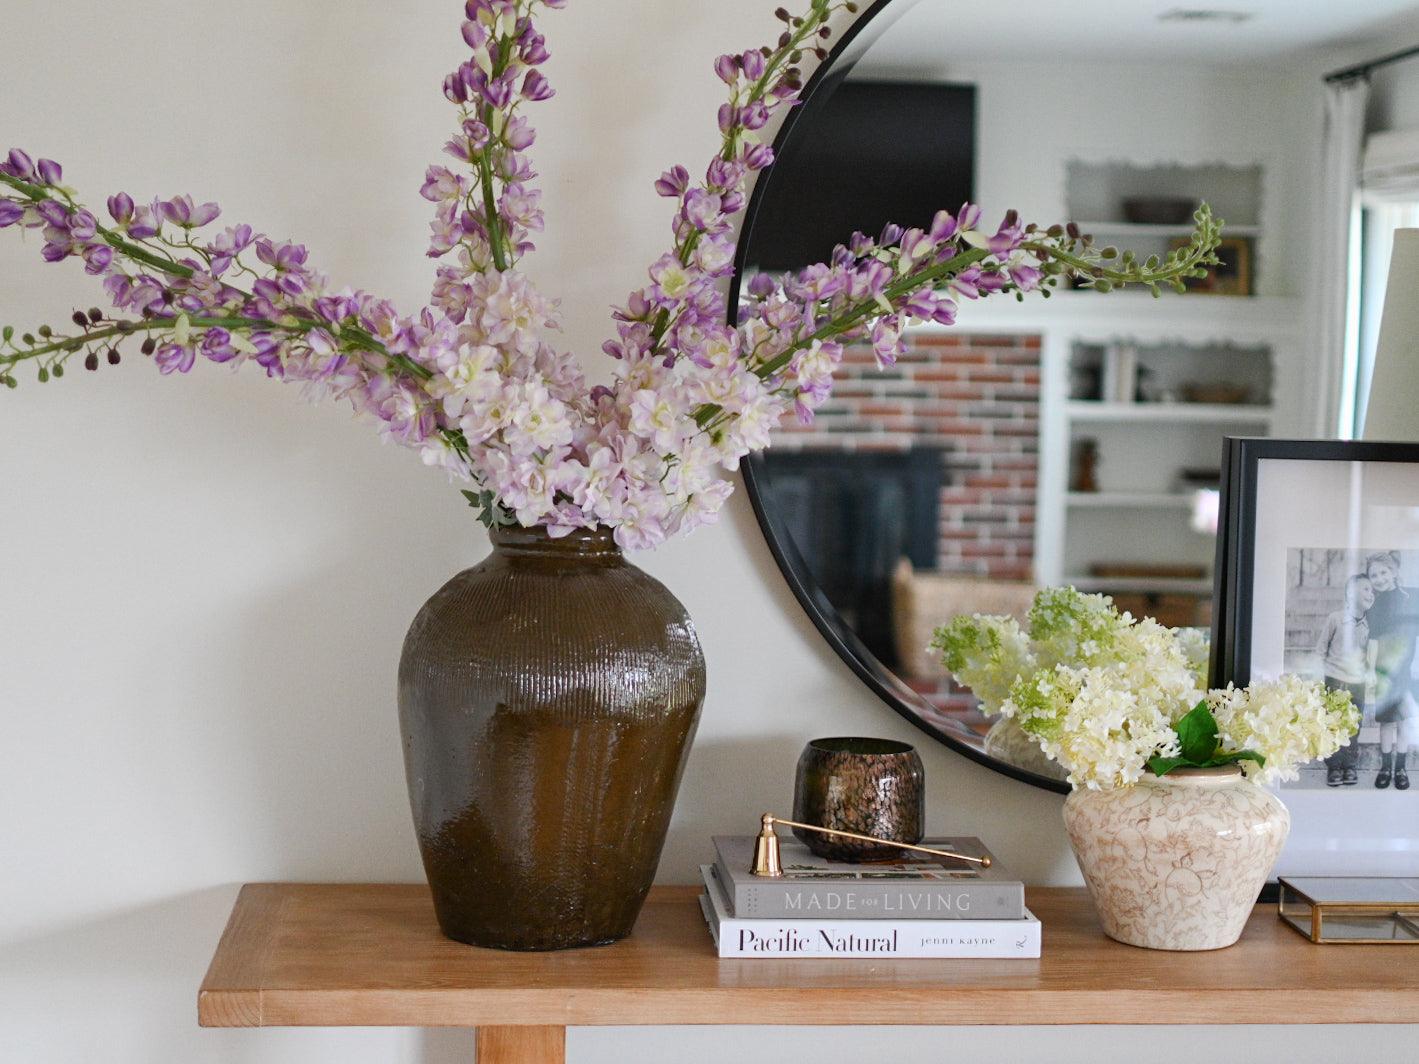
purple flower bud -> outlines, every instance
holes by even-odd
[[[993,271],[981,271],[976,280],[976,284],[980,291],[987,294],[1002,291],[1008,281],[1001,273]]]
[[[1011,278],[1020,290],[1024,292],[1029,292],[1038,288],[1043,278],[1043,273],[1035,267],[1022,263],[1011,266],[1009,270]]]
[[[192,348],[174,343],[168,343],[158,348],[154,357],[155,362],[163,375],[169,375],[175,372],[186,373],[190,371],[195,361],[195,353]]]
[[[545,38],[539,34],[530,33],[521,41],[520,55],[523,62],[533,66],[546,62],[550,56],[545,46]]]
[[[134,216],[135,205],[133,199],[127,194],[122,192],[108,197],[107,207],[112,219],[120,225],[126,225]]]
[[[706,183],[714,189],[727,191],[736,188],[744,178],[744,169],[741,164],[725,160],[717,155],[709,165],[706,172]]]
[[[488,39],[487,29],[472,20],[462,23],[462,35],[465,42],[470,49],[478,50],[486,44]]]
[[[774,160],[774,154],[772,148],[765,144],[753,144],[747,146],[742,158],[744,165],[751,170],[761,170],[771,165]]]
[[[24,209],[19,202],[7,199],[0,199],[0,228],[11,226],[18,223],[24,215]]]
[[[522,83],[521,96],[530,101],[541,101],[551,98],[555,93],[546,79],[539,71],[530,70]]]
[[[769,112],[763,102],[759,101],[749,105],[742,110],[741,121],[745,129],[756,130],[763,128],[769,120]]]
[[[491,135],[489,129],[483,122],[473,119],[469,119],[463,123],[463,131],[467,136],[471,147],[476,150],[481,150],[488,142]]]
[[[112,263],[114,255],[112,249],[102,244],[93,244],[86,248],[83,254],[85,261],[85,269],[88,274],[97,276],[106,273]]]
[[[231,342],[231,333],[226,329],[218,327],[208,330],[202,338],[201,347],[203,355],[211,361],[219,364],[228,362],[237,357],[238,352]]]
[[[969,203],[964,203],[957,214],[957,224],[959,230],[974,230],[978,228],[980,223],[982,212],[979,206]]]
[[[765,58],[759,50],[751,50],[746,52],[738,59],[747,79],[755,80],[763,76],[766,68]]]
[[[949,240],[957,234],[957,219],[946,210],[937,211],[929,230],[929,234],[932,240],[938,243]]]
[[[748,288],[750,295],[762,299],[772,295],[776,288],[776,284],[772,275],[765,273],[757,273],[751,278]]]
[[[36,165],[38,177],[43,184],[54,186],[59,184],[62,178],[62,166],[52,160],[41,158]]]
[[[168,201],[160,201],[157,206],[161,215],[169,221],[184,228],[198,228],[208,224],[219,216],[220,208],[216,203],[210,202],[196,205],[190,195],[179,195]]]
[[[69,210],[56,200],[49,199],[40,202],[35,208],[40,217],[51,226],[67,228],[69,220]]]
[[[685,197],[684,216],[689,223],[699,230],[708,230],[721,220],[722,201],[721,197],[701,189],[695,189],[688,192]]]
[[[664,197],[678,197],[683,195],[688,186],[690,178],[686,168],[678,165],[663,173],[655,183],[655,188],[658,194]]]
[[[80,209],[71,213],[69,221],[70,236],[74,239],[80,241],[92,240],[97,234],[97,221],[93,214],[86,209]]]
[[[744,194],[737,189],[723,195],[721,209],[724,215],[733,215],[744,208],[746,200]]]
[[[30,181],[34,180],[36,176],[32,158],[22,150],[17,148],[13,148],[9,151],[6,162],[0,164],[0,172],[21,180]]]
[[[884,227],[878,239],[879,246],[887,247],[893,245],[900,239],[903,234],[903,230],[901,226],[894,223],[887,223]]]
[[[466,103],[468,99],[468,92],[465,84],[460,75],[456,73],[448,75],[444,80],[443,87],[444,95],[453,103]]]
[[[725,103],[718,109],[718,127],[722,133],[728,133],[738,120],[738,109],[731,104]]]
[[[515,116],[508,121],[503,133],[503,139],[506,144],[515,151],[523,151],[530,147],[535,141],[535,132],[525,118],[519,116]]]
[[[727,84],[733,85],[739,74],[739,59],[733,55],[721,55],[714,61],[714,69],[718,77]]]
[[[127,227],[128,234],[137,239],[146,239],[156,235],[160,227],[160,222],[154,209],[150,207],[144,206],[135,208],[133,220]]]
[[[988,240],[988,247],[992,254],[998,257],[1003,257],[1014,251],[1020,244],[1024,237],[1023,231],[1017,223],[1012,225],[1007,222]]]
[[[72,246],[66,243],[48,242],[41,248],[41,256],[45,261],[53,263],[61,261],[71,254]]]

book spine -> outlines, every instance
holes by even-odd
[[[1040,924],[1035,920],[955,922],[891,921],[787,921],[726,919],[718,927],[718,954],[721,958],[814,957],[851,958],[1039,958],[1041,950]]]
[[[1016,920],[1025,916],[1024,889],[1019,883],[976,883],[972,885],[883,883],[851,888],[798,882],[794,883],[736,884],[733,895],[735,917],[774,919],[846,918],[856,920]],[[717,868],[721,883],[727,882],[721,869]]]

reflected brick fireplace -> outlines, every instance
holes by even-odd
[[[924,446],[940,450],[944,465],[939,494],[936,568],[942,571],[974,573],[997,579],[1023,580],[1032,577],[1038,468],[1041,337],[1037,336],[925,331],[910,335],[908,350],[895,366],[879,372],[868,346],[849,347],[837,372],[834,392],[811,425],[803,426],[790,417],[777,434],[774,448],[869,452],[902,451]]]

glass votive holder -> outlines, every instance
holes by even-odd
[[[910,744],[892,740],[861,737],[831,737],[811,740],[805,747],[797,763],[793,819],[818,826],[914,844],[921,842],[924,830],[924,769],[919,755]],[[854,862],[894,859],[902,855],[900,848],[794,829],[793,833],[814,853],[826,859]]]

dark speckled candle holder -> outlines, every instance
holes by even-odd
[[[914,844],[922,841],[924,820],[924,769],[919,755],[910,744],[884,739],[853,737],[812,739],[805,747],[797,765],[793,819],[806,823]],[[795,828],[792,832],[816,854],[826,859],[854,862],[896,859],[904,852],[898,848],[828,836]]]

